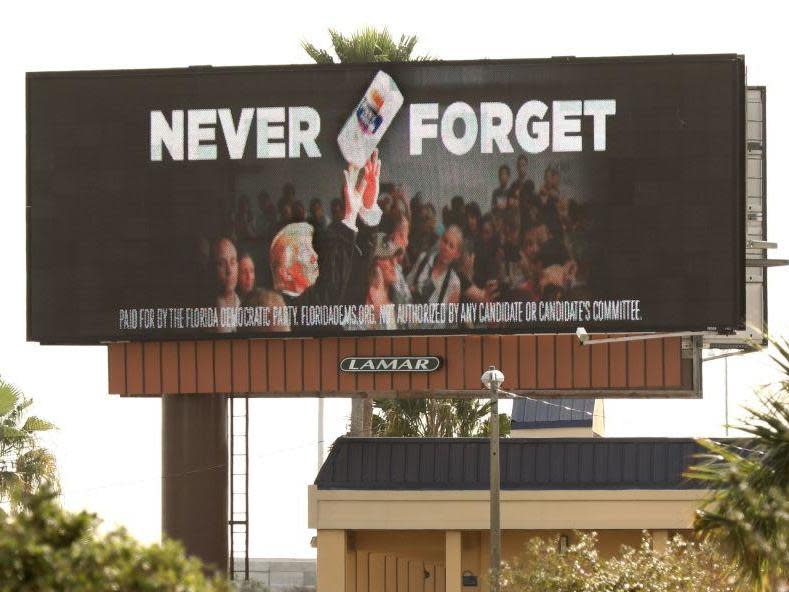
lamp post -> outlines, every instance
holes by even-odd
[[[499,433],[498,400],[499,387],[503,384],[504,376],[502,372],[498,370],[494,366],[490,366],[488,370],[484,372],[481,378],[482,383],[491,393],[491,410],[489,435],[490,441],[490,551],[491,577],[491,592],[499,592],[500,583],[501,545],[500,512],[500,463],[499,456],[500,440]]]

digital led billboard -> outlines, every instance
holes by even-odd
[[[744,62],[738,55],[182,69],[177,70],[29,73],[27,81],[28,339],[45,343],[91,343],[128,340],[236,337],[571,332],[581,325],[590,331],[730,330],[742,326],[744,311]]]

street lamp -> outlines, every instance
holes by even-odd
[[[498,406],[499,389],[504,381],[504,374],[495,368],[495,366],[491,366],[482,374],[481,381],[485,388],[491,391],[491,410],[489,435],[490,441],[489,447],[490,451],[490,560],[492,573],[491,592],[499,592],[500,580],[501,547],[500,512],[500,469],[499,452],[500,444]]]

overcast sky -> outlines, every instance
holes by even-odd
[[[0,59],[5,82],[0,93],[4,139],[0,144],[4,190],[0,205],[2,225],[3,329],[0,333],[0,373],[35,399],[35,412],[61,427],[48,440],[58,458],[66,507],[73,509],[87,508],[100,514],[109,525],[122,524],[143,541],[157,541],[160,536],[160,402],[155,399],[121,399],[107,395],[107,360],[105,347],[45,347],[25,342],[25,146],[24,76],[26,71],[309,63],[298,42],[303,39],[328,46],[328,26],[349,32],[360,26],[389,24],[392,31],[419,34],[418,52],[444,59],[535,58],[554,56],[603,56],[685,53],[738,53],[746,55],[749,84],[768,86],[769,239],[781,243],[771,257],[789,258],[787,191],[787,116],[783,105],[789,104],[785,19],[766,3],[699,3],[667,1],[650,5],[608,2],[523,3],[512,2],[472,5],[408,2],[363,4],[337,1],[317,5],[257,2],[136,2],[124,5],[76,1],[54,4],[16,3],[6,8],[0,38]],[[250,405],[251,455],[251,555],[261,557],[314,557],[307,525],[307,484],[314,480],[317,465],[316,400],[256,400]],[[705,363],[703,400],[607,402],[608,435],[649,436],[723,435],[723,361]],[[774,378],[765,354],[752,354],[729,361],[729,390],[732,410],[752,398],[753,388]],[[789,316],[785,309],[789,272],[779,269],[770,272],[770,323],[775,334],[789,334]],[[349,400],[327,401],[326,437],[329,442],[346,430]]]

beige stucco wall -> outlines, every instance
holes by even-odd
[[[502,528],[516,530],[567,530],[656,529],[673,530],[690,528],[698,505],[707,493],[703,490],[555,490],[551,491],[504,491],[501,495]],[[318,490],[314,485],[309,488],[309,527],[319,529],[374,530],[483,530],[489,527],[489,497],[487,491],[378,491]]]

